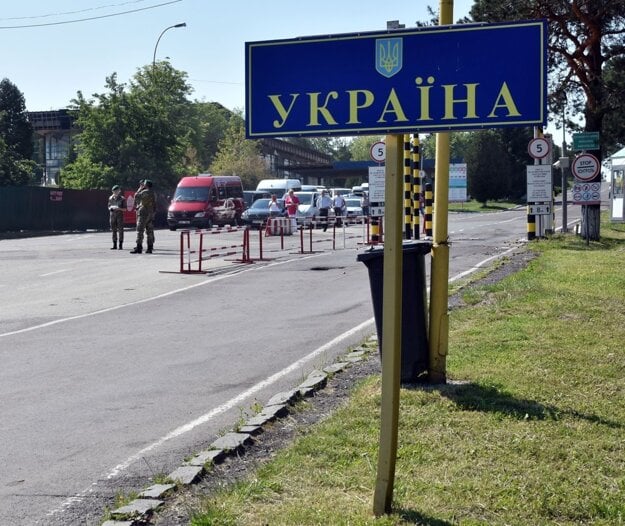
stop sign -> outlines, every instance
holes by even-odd
[[[588,182],[592,181],[600,172],[600,164],[598,159],[592,154],[585,153],[577,156],[574,160],[572,166],[572,171],[574,176],[581,181]]]

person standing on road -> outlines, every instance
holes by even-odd
[[[277,217],[281,214],[281,210],[280,205],[277,201],[277,198],[275,194],[272,194],[270,200],[268,204],[270,217]]]
[[[345,200],[341,194],[337,193],[334,197],[333,201],[333,205],[335,213],[336,222],[336,226],[341,227],[342,225],[342,217],[345,210],[346,204]]]
[[[300,202],[299,198],[295,194],[293,189],[290,189],[285,199],[285,204],[288,216],[290,218],[292,230],[296,230],[297,227],[296,216]]]
[[[328,223],[328,218],[329,210],[333,205],[333,200],[327,195],[325,190],[322,190],[320,196],[318,197],[316,205],[319,210],[320,219],[323,225],[323,232],[327,231]]]
[[[367,192],[364,192],[362,196],[361,197],[361,201],[360,201],[363,215],[365,218],[366,223],[368,221],[369,211],[369,197]]]
[[[123,212],[126,207],[125,199],[121,192],[121,189],[119,185],[114,185],[112,188],[112,193],[108,200],[108,208],[110,216],[110,225],[112,233],[113,246],[110,250],[123,249],[124,231]]]
[[[134,196],[136,209],[136,229],[137,233],[136,242],[136,246],[130,253],[142,253],[142,244],[144,236],[144,231],[147,238],[147,246],[146,253],[152,253],[154,242],[154,231],[153,222],[155,211],[156,198],[152,187],[153,185],[151,180],[146,179],[141,182],[139,187]]]

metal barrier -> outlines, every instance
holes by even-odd
[[[337,225],[335,218],[329,218],[329,225],[331,225],[331,233],[332,249],[336,251],[337,231],[342,231],[343,248],[346,248],[346,241],[349,239],[356,239],[363,238],[362,244],[371,244],[369,233],[369,218],[366,216],[343,216],[341,219],[341,226]],[[329,241],[331,239],[317,239],[313,241],[312,233],[316,225],[312,223],[300,227],[300,254],[314,253],[313,248],[313,243],[320,243]],[[347,235],[346,231],[346,227],[352,225],[358,225],[359,223],[362,227],[362,235]],[[304,231],[308,231],[308,250],[305,250],[305,239]]]
[[[180,273],[203,273],[202,263],[213,258],[231,256],[237,255],[241,250],[241,258],[235,261],[242,263],[252,263],[250,255],[249,229],[246,227],[233,227],[228,226],[220,228],[215,228],[208,230],[184,230],[180,232]],[[204,241],[206,236],[221,234],[237,233],[235,232],[243,232],[242,244],[225,245],[209,247],[205,247]],[[197,248],[192,247],[191,239],[192,235],[197,242]],[[198,268],[193,268],[196,263]]]
[[[180,230],[180,273],[202,273],[206,271],[204,264],[212,258],[222,258],[240,254],[240,258],[232,260],[241,263],[252,263],[256,261],[267,261],[271,259],[265,256],[265,244],[270,241],[264,239],[268,236],[279,236],[280,240],[279,250],[285,250],[285,235],[292,235],[292,224],[288,218],[272,218],[258,229],[258,257],[251,258],[250,227],[226,227],[201,230]],[[356,244],[371,244],[369,218],[365,216],[342,217],[341,227],[330,217],[330,234],[317,239],[313,239],[313,231],[318,224],[299,225],[299,254],[313,254],[313,243],[332,243],[332,250],[337,250],[337,243],[342,242],[342,249],[347,248],[347,240],[353,239],[362,240]],[[209,246],[207,241],[211,235],[238,233],[242,232],[242,243],[232,244],[224,244],[222,238],[217,246]],[[346,227],[353,227],[360,225],[361,232],[348,231]],[[272,250],[277,250],[274,243]],[[305,238],[307,230],[309,238]]]

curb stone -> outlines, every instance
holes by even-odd
[[[220,449],[212,449],[203,451],[193,456],[186,464],[193,466],[204,466],[208,463],[212,464],[222,461],[225,456],[225,452]]]
[[[221,462],[228,456],[244,450],[246,445],[253,445],[252,434],[262,432],[262,426],[288,413],[288,405],[291,405],[301,397],[310,395],[326,386],[329,377],[344,370],[354,363],[362,360],[368,355],[377,350],[377,336],[372,335],[358,348],[343,355],[341,360],[323,368],[323,370],[313,370],[301,384],[291,391],[277,393],[268,402],[259,413],[250,418],[239,428],[239,432],[227,433],[210,444],[209,449],[199,452],[167,476],[178,484],[155,484],[139,493],[139,497],[128,504],[111,512],[112,520],[107,520],[101,526],[143,526],[149,524],[154,511],[165,504],[164,499],[166,495],[176,491],[179,485],[184,486],[192,485],[208,472],[207,465]]]
[[[140,517],[145,518],[153,513],[158,508],[164,504],[164,501],[156,499],[141,499],[137,498],[126,505],[116,509],[111,512],[111,516],[115,519],[121,518],[127,520],[129,517],[135,519]]]
[[[185,484],[191,484],[203,474],[204,470],[204,466],[188,465],[188,464],[179,467],[168,475],[168,478],[172,480],[176,483]]]
[[[176,487],[174,484],[156,484],[149,487],[145,490],[138,494],[138,498],[162,499],[169,491]]]

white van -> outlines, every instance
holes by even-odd
[[[282,198],[291,188],[295,191],[300,191],[302,185],[300,179],[264,179],[259,182],[257,186],[256,192],[262,192],[271,194],[275,194],[277,198]]]

